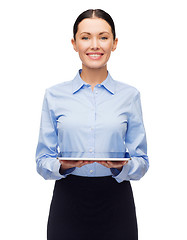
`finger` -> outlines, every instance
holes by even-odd
[[[118,161],[120,162],[114,161],[109,161],[107,162],[109,167],[112,168],[116,168],[124,166],[126,163],[127,165],[127,161]]]
[[[78,161],[74,160],[76,161],[68,160],[60,160],[58,161],[62,164],[71,164],[69,165],[74,164],[78,163]]]
[[[109,161],[107,162],[108,166],[114,166],[116,164],[111,161]]]
[[[82,162],[84,163],[80,163],[78,166],[79,168],[87,164],[86,162]]]
[[[88,161],[90,160],[86,161],[83,161],[83,164],[80,166],[84,166],[85,165],[94,163],[94,161]]]
[[[122,166],[126,165],[128,162],[129,161],[123,161]]]
[[[82,161],[82,163],[79,163],[81,164],[77,167],[81,167],[85,165],[90,164],[93,162],[91,161]]]
[[[107,164],[109,168],[115,168],[116,167],[116,163],[111,161],[107,161]]]
[[[108,168],[109,168],[109,166],[107,162],[105,161],[99,161],[98,163]]]
[[[80,167],[83,163],[84,165],[84,161],[78,161],[76,165],[76,167]]]

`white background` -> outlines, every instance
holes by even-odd
[[[1,164],[0,182],[1,186],[0,211],[1,227],[0,238],[6,240],[13,239],[26,240],[45,240],[47,219],[53,189],[54,181],[46,181],[36,173],[35,158],[35,153],[38,137],[42,102],[45,89],[60,82],[73,79],[81,65],[77,54],[71,47],[72,27],[77,16],[83,11],[89,8],[101,8],[108,12],[114,19],[119,40],[118,49],[113,53],[107,67],[114,79],[133,85],[140,90],[142,102],[144,121],[147,133],[148,147],[148,153],[150,160],[150,168],[147,174],[139,181],[132,183],[136,205],[139,228],[139,240],[187,239],[186,224],[187,209],[186,178],[187,160],[186,147],[187,129],[186,98],[187,62],[187,10],[186,1],[178,0],[161,0],[153,1],[147,0],[121,1],[95,0],[94,4],[81,0],[77,1],[19,0],[2,0],[0,4],[0,110]]]

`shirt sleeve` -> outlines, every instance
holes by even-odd
[[[125,144],[128,150],[131,157],[131,159],[123,168],[119,174],[115,176],[116,175],[113,176],[116,180],[119,183],[125,180],[138,180],[142,178],[145,174],[147,171],[149,167],[149,162],[147,154],[147,146],[146,135],[143,121],[140,94],[141,93],[137,92],[131,104],[131,110],[129,116],[127,130],[125,140]]]
[[[59,171],[60,169],[60,163],[58,159],[57,160],[58,152],[58,141],[57,130],[56,119],[49,100],[49,95],[47,90],[46,90],[43,102],[41,119],[39,137],[38,143],[36,151],[36,162],[37,172],[45,179],[60,180],[58,179],[64,178],[74,170],[72,168],[71,171],[66,171],[62,176]]]

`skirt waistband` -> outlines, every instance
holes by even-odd
[[[122,188],[128,185],[130,185],[130,181],[124,181],[120,183],[117,182],[116,179],[111,176],[95,177],[89,177],[73,175],[68,175],[67,177],[56,181],[55,185],[59,187],[68,186],[74,189],[82,187],[87,188],[104,189],[111,188],[109,189],[116,188]]]

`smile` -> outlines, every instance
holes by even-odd
[[[105,54],[101,53],[87,53],[87,55],[90,59],[94,60],[98,60]]]

